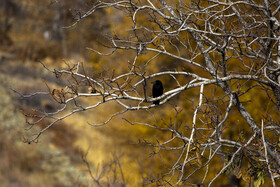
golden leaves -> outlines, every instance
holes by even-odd
[[[66,93],[64,89],[56,90],[58,89],[53,89],[51,93],[51,95],[56,102],[61,103],[59,104],[65,103],[65,93]]]
[[[66,94],[70,93],[68,91],[69,88],[66,86],[65,88],[57,89],[52,89],[52,91],[46,82],[45,83],[48,89],[50,96],[57,102],[61,104],[65,103],[66,99]]]

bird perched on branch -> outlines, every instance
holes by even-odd
[[[164,90],[162,82],[159,80],[155,80],[157,81],[152,82],[153,86],[152,92],[153,96],[153,98],[155,98],[161,96],[163,93],[163,88]],[[155,105],[159,105],[160,100],[157,100],[153,102]]]

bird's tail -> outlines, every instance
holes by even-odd
[[[153,104],[158,105],[159,105],[160,101],[158,100],[156,101],[154,101]]]

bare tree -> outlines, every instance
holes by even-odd
[[[130,36],[114,35],[107,36],[110,44],[105,46],[112,50],[107,54],[92,48],[90,50],[101,55],[112,55],[120,51],[128,55],[134,54],[133,61],[128,64],[129,71],[97,78],[89,76],[80,62],[63,70],[50,69],[42,63],[47,70],[64,79],[68,76],[72,81],[63,89],[49,89],[49,94],[61,105],[60,109],[53,113],[41,112],[36,121],[28,122],[31,126],[35,125],[43,119],[49,119],[53,121],[34,136],[27,140],[28,143],[37,142],[41,134],[60,121],[77,113],[97,108],[107,102],[113,102],[120,106],[120,110],[110,116],[109,119],[99,124],[88,123],[93,126],[101,126],[107,124],[116,117],[128,112],[141,110],[148,111],[156,107],[172,107],[168,103],[171,99],[178,98],[183,99],[182,93],[192,90],[197,92],[192,101],[194,108],[174,107],[176,111],[173,123],[163,126],[156,120],[152,123],[141,121],[132,121],[128,118],[123,119],[130,124],[146,126],[161,131],[170,133],[169,139],[162,140],[157,143],[145,142],[160,150],[169,150],[177,153],[171,165],[160,177],[148,180],[148,182],[160,185],[198,185],[209,186],[214,185],[223,174],[233,168],[235,172],[230,173],[238,178],[245,178],[241,173],[241,167],[248,167],[248,176],[253,177],[256,185],[260,185],[265,181],[275,186],[279,184],[280,172],[280,159],[278,141],[280,130],[279,122],[280,102],[280,38],[279,34],[280,24],[280,2],[276,0],[266,0],[262,1],[252,0],[228,1],[204,0],[177,1],[162,0],[98,1],[86,14],[80,16],[75,24],[101,9],[111,9],[115,12],[121,11],[131,18],[131,28],[128,32]],[[165,77],[172,78],[176,85],[165,85],[164,94],[156,98],[152,98],[147,90],[152,79],[169,79]],[[153,72],[150,67],[152,63],[164,64],[157,59],[172,59],[172,65],[170,69],[162,69],[158,72]],[[184,126],[180,126],[175,120],[182,110],[192,114],[192,122]],[[235,138],[227,134],[229,128],[244,128],[246,136],[241,135]],[[85,97],[96,98],[96,103],[92,105],[83,104],[80,99]],[[81,85],[90,87],[90,93],[81,91]],[[260,105],[267,110],[260,109],[259,113],[252,110]],[[193,182],[193,176],[199,176],[200,182]],[[65,114],[66,107],[72,107],[71,111]],[[152,103],[157,100],[161,100],[159,106]],[[142,56],[149,56],[148,60],[143,60]],[[22,96],[31,97],[40,93]],[[243,120],[241,124],[236,121]]]

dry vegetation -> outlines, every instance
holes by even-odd
[[[2,0],[0,4],[0,74],[0,123],[0,157],[0,182],[5,186],[116,186],[166,185],[193,186],[201,183],[205,186],[213,182],[213,186],[259,186],[263,184],[267,186],[279,184],[280,173],[279,146],[279,127],[280,95],[278,82],[279,44],[279,23],[262,17],[262,11],[274,10],[275,14],[270,16],[279,18],[280,4],[275,1],[244,1],[231,3],[208,0],[179,2],[158,0],[134,1],[118,1],[114,4],[100,1],[62,0],[51,2],[47,0]],[[151,82],[157,78],[163,81],[165,89],[159,106],[151,105]],[[98,109],[92,106],[99,102]],[[266,3],[271,3],[265,10]],[[271,29],[268,23],[274,24]]]

